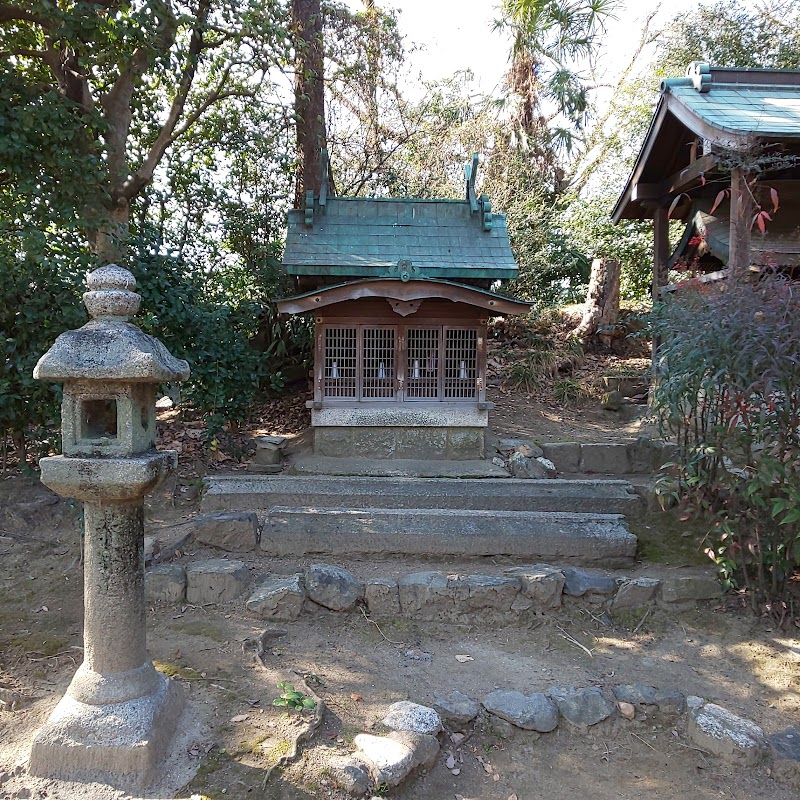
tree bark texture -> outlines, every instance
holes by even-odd
[[[603,258],[595,258],[592,263],[591,273],[584,314],[581,322],[573,334],[585,339],[599,334],[602,338],[606,335],[602,328],[609,328],[608,339],[612,338],[610,330],[619,321],[620,295],[620,263],[617,259]]]
[[[295,208],[304,208],[305,192],[312,191],[319,196],[321,184],[321,149],[326,146],[326,133],[324,91],[324,61],[323,20],[319,0],[291,0],[292,26],[295,37],[295,100],[297,167],[295,187]]]

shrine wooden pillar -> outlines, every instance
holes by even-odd
[[[753,198],[748,182],[748,175],[743,169],[737,167],[732,170],[731,179],[729,253],[728,265],[729,269],[729,280],[733,283],[739,283],[748,279],[750,267],[751,231],[753,219]]]

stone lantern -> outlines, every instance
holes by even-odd
[[[88,274],[84,302],[92,319],[80,329],[62,334],[35,367],[34,378],[64,383],[62,411],[63,455],[40,460],[42,482],[60,495],[84,501],[85,534],[84,603],[84,659],[66,693],[35,738],[31,751],[30,772],[38,776],[97,780],[140,787],[148,781],[175,728],[181,705],[177,686],[155,670],[146,652],[143,543],[143,500],[178,464],[175,451],[155,451],[155,398],[158,385],[188,378],[188,363],[173,357],[162,343],[128,322],[141,304],[132,273],[113,264]]]

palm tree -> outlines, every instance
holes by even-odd
[[[582,65],[591,68],[599,39],[605,30],[605,21],[618,4],[618,0],[502,0],[502,18],[496,27],[510,30],[513,37],[511,65],[506,81],[512,104],[511,113],[512,130],[521,149],[532,153],[538,160],[552,164],[555,151],[562,147],[569,152],[585,123],[589,105],[586,81],[577,69]]]

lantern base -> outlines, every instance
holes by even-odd
[[[155,770],[165,754],[183,706],[182,692],[176,684],[160,674],[158,684],[152,693],[123,703],[92,705],[79,701],[68,695],[64,696],[35,737],[31,750],[29,772],[36,776],[86,782],[100,782],[123,788],[143,788],[153,779]]]

